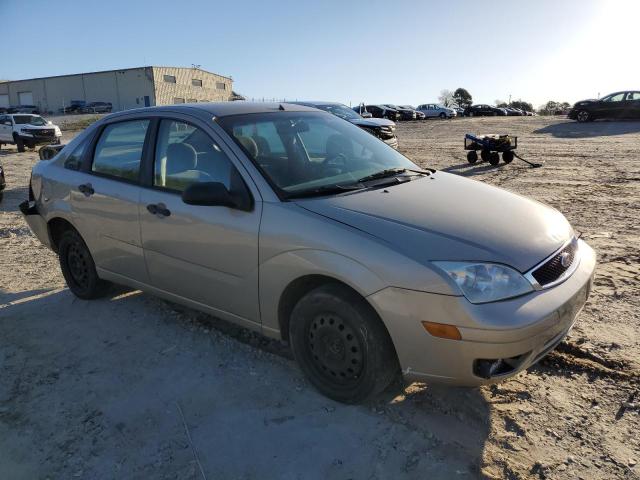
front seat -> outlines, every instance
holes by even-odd
[[[161,167],[161,185],[171,189],[182,191],[190,184],[196,182],[200,182],[211,181],[211,177],[204,172],[197,170],[197,153],[192,145],[184,143],[173,143],[168,145],[165,159]]]

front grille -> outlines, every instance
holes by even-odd
[[[53,137],[55,133],[53,129],[28,129],[24,131],[26,131],[36,137]]]
[[[533,277],[542,287],[557,280],[570,268],[574,261],[577,248],[577,242],[573,241],[544,264],[531,273]]]

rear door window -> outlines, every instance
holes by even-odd
[[[138,182],[140,166],[145,138],[148,130],[149,119],[127,121],[108,125],[103,131],[96,145],[92,165],[93,172],[129,181]]]

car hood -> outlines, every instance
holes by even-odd
[[[410,258],[423,263],[433,260],[466,261],[485,261],[507,264],[524,273],[559,248],[574,235],[573,229],[561,213],[541,203],[483,183],[443,172],[437,172],[431,176],[388,187],[331,197],[299,200],[298,205],[308,210],[363,231],[385,241]]]
[[[363,119],[350,119],[349,121],[359,126],[367,127],[390,126],[395,126],[394,122],[386,119],[382,119],[374,118],[367,119],[361,118]]]

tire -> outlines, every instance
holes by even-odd
[[[2,191],[0,191],[0,201],[1,203],[3,198],[4,192]]]
[[[444,120],[445,118],[446,120],[446,115],[445,113],[441,113],[440,112],[439,117]]]
[[[470,117],[474,117],[474,112],[469,112],[468,116]]]
[[[483,149],[481,152],[481,159],[486,162],[490,160],[491,152],[488,150]]]
[[[401,372],[392,342],[383,324],[368,303],[357,294],[337,284],[327,284],[314,289],[299,300],[292,312],[290,320],[290,337],[293,354],[305,375],[318,391],[329,398],[344,403],[354,404],[363,402],[374,397],[386,389]]]
[[[500,157],[498,152],[491,152],[488,160],[490,164],[494,166],[498,165],[500,161]]]
[[[21,138],[16,135],[14,135],[14,139],[18,152],[23,153],[21,152],[25,152],[25,147],[24,142]]]
[[[468,163],[473,164],[475,164],[476,163],[478,159],[478,155],[476,151],[472,150],[467,153],[467,159]]]
[[[506,151],[502,153],[502,158],[504,162],[504,163],[508,164],[512,162],[514,158],[514,153],[511,151]]]
[[[79,234],[74,230],[69,229],[63,233],[58,244],[58,253],[61,269],[66,282],[72,293],[79,298],[87,300],[101,297],[107,292],[109,283],[99,278],[96,271],[94,261],[88,248]]]
[[[585,110],[581,110],[577,113],[576,118],[579,123],[583,123],[587,122],[591,120],[591,116],[589,112]]]

